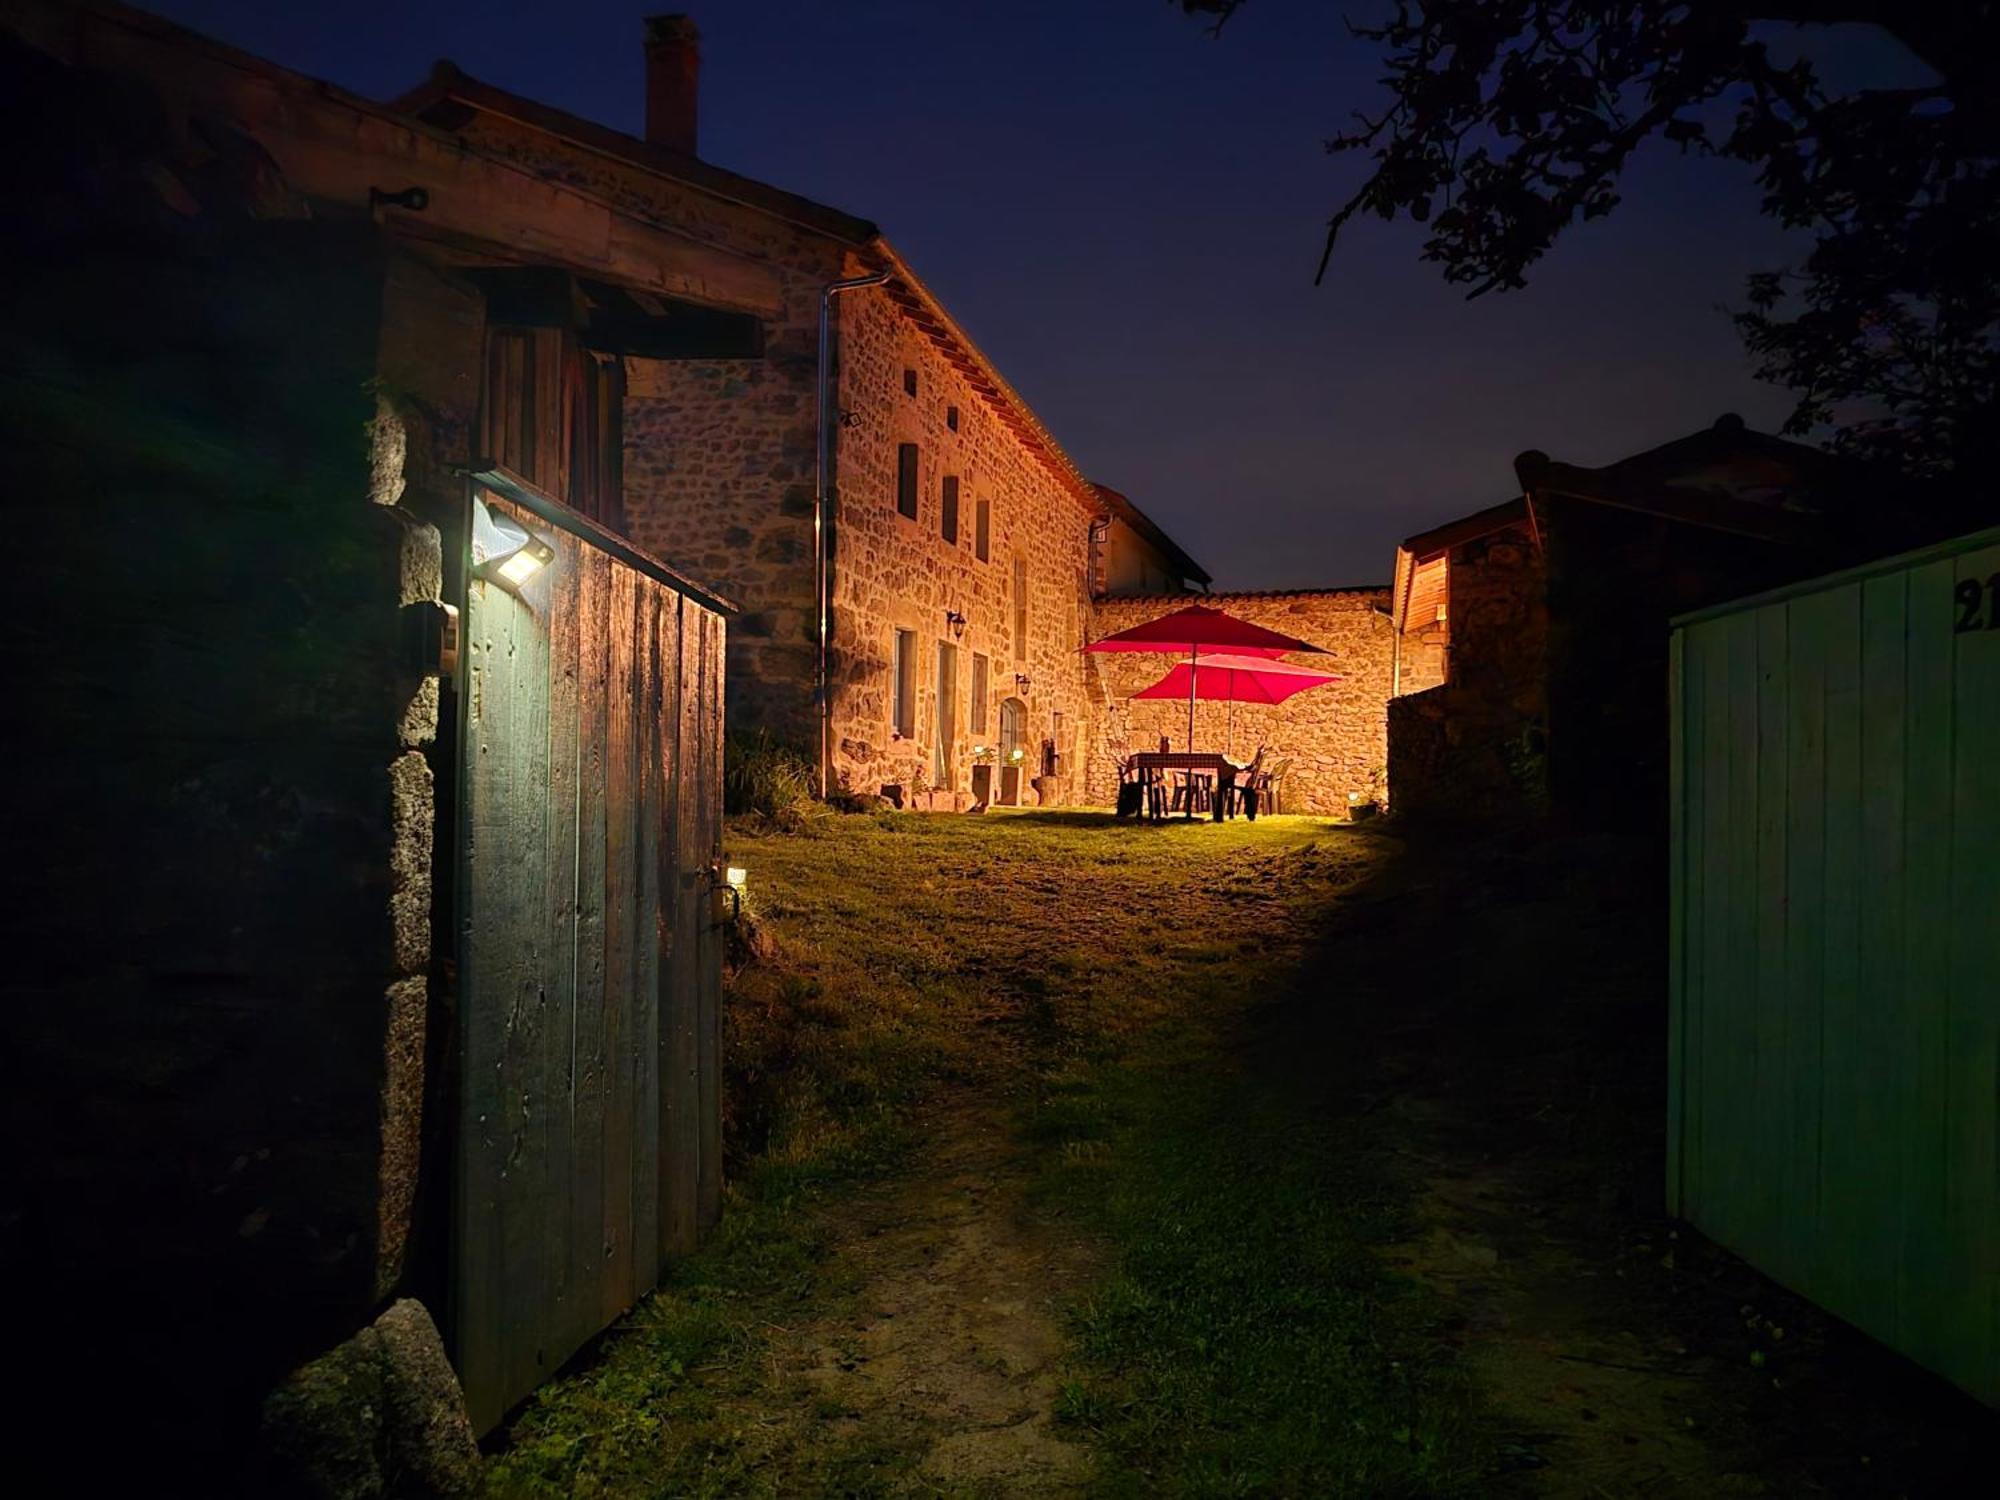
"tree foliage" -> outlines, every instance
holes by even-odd
[[[1320,275],[1344,227],[1357,216],[1406,217],[1427,226],[1423,254],[1472,296],[1523,286],[1530,269],[1565,231],[1617,207],[1620,179],[1637,151],[1654,141],[1750,165],[1768,215],[1813,237],[1800,261],[1753,276],[1735,320],[1761,375],[1797,394],[1788,432],[1830,430],[1834,448],[1928,474],[1982,475],[1997,467],[2000,324],[2000,28],[1989,0],[1473,0],[1396,0],[1391,14],[1350,29],[1383,53],[1387,101],[1327,142],[1329,151],[1365,155],[1370,173],[1331,218]],[[1835,92],[1810,60],[1774,56],[1772,25],[1864,23],[1895,36],[1935,77],[1921,86]],[[1246,0],[1180,0],[1219,32]]]

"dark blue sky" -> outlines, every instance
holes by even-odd
[[[1367,222],[1349,231],[1322,287],[1310,284],[1328,210],[1356,181],[1362,165],[1320,147],[1351,109],[1378,102],[1379,57],[1344,31],[1341,5],[1312,0],[1254,0],[1217,43],[1162,0],[853,0],[685,0],[703,32],[702,156],[877,221],[1091,476],[1130,493],[1229,588],[1386,581],[1398,538],[1512,494],[1511,456],[1533,446],[1569,461],[1600,464],[1739,411],[1755,426],[1775,428],[1790,405],[1784,393],[1755,383],[1722,306],[1737,302],[1745,273],[1781,262],[1784,246],[1741,168],[1654,151],[1628,176],[1622,209],[1559,245],[1527,291],[1467,302],[1418,259],[1415,227]],[[414,86],[440,56],[487,80],[636,134],[643,110],[640,17],[674,0],[578,0],[521,8],[447,0],[271,5],[268,0],[156,0],[155,11],[275,61],[377,98]],[[1848,69],[1878,66],[1877,44],[1863,35],[1821,50]]]

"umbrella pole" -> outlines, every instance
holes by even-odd
[[[1186,749],[1190,752],[1194,750],[1196,689],[1196,681],[1198,670],[1196,663],[1198,645],[1190,648],[1190,680],[1188,714],[1188,736]]]

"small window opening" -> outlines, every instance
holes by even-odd
[[[906,367],[903,371],[903,383],[906,394],[914,397],[917,393],[918,387],[918,379],[916,369]]]
[[[960,482],[958,476],[948,475],[942,479],[941,534],[944,541],[955,546],[959,536],[959,514]]]
[[[913,443],[903,443],[898,448],[897,509],[904,516],[913,520],[918,519],[918,446]]]
[[[895,633],[893,671],[894,697],[892,708],[892,728],[897,735],[907,738],[914,736],[916,688],[916,636],[914,631],[898,629]]]

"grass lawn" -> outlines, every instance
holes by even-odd
[[[1488,1446],[1428,1294],[1387,1274],[1375,1251],[1403,1230],[1408,1188],[1361,1122],[1334,1123],[1251,1059],[1257,1014],[1296,993],[1326,917],[1380,871],[1397,846],[1381,833],[1305,819],[1122,827],[1095,813],[839,817],[794,837],[731,829],[728,859],[749,869],[750,902],[777,951],[734,977],[726,1013],[731,1184],[724,1228],[577,1368],[545,1388],[515,1419],[491,1471],[498,1495],[1021,1493],[1003,1479],[937,1466],[941,1417],[851,1392],[840,1374],[870,1357],[865,1333],[825,1371],[785,1357],[798,1327],[864,1327],[882,1296],[877,1229],[910,1218],[912,1202],[961,1191],[937,1163],[945,1134],[975,1132],[991,1146],[981,1171],[1016,1181],[1029,1239],[1050,1224],[1093,1247],[1062,1297],[1061,1354],[1044,1387],[1055,1433],[1084,1456],[1062,1487],[1111,1494],[1445,1495],[1480,1492]],[[895,1194],[896,1216],[867,1215]]]

